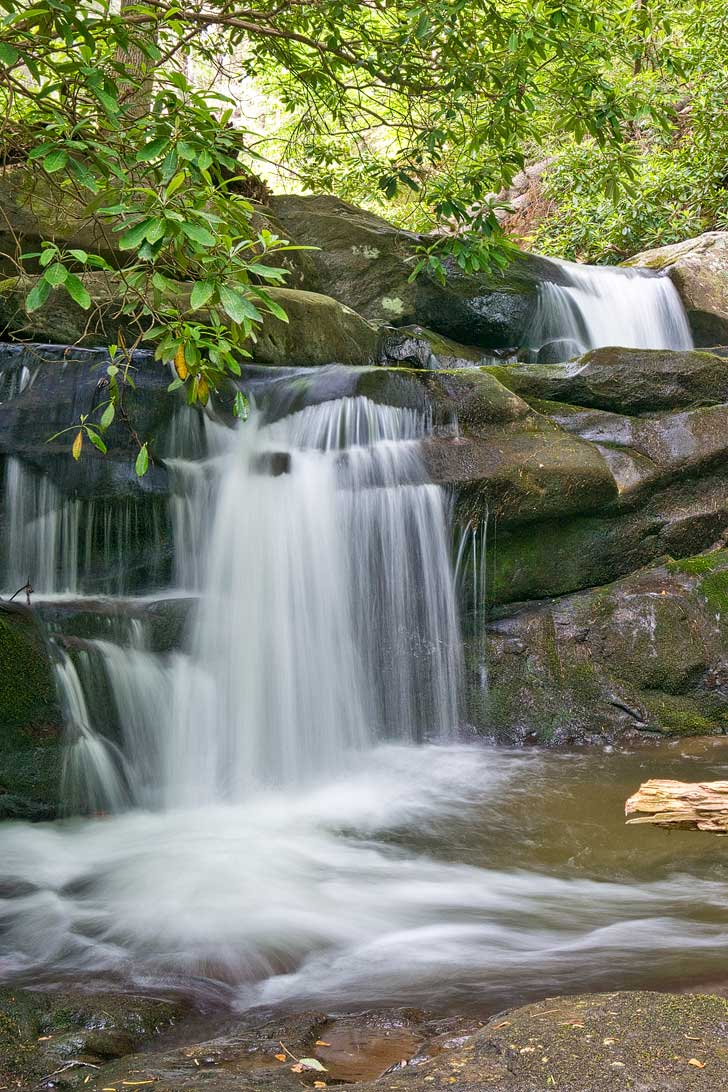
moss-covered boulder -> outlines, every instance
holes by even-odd
[[[435,239],[399,229],[378,216],[331,196],[278,196],[269,201],[274,216],[294,242],[320,248],[311,253],[315,274],[305,287],[334,296],[372,322],[394,326],[421,325],[457,341],[486,348],[503,348],[521,345],[534,310],[540,280],[560,280],[562,273],[557,265],[537,256],[519,252],[505,272],[489,275],[467,276],[452,262],[445,286],[424,275],[410,281],[420,247],[432,245]]]
[[[682,735],[724,734],[728,732],[728,551],[718,550],[695,558],[659,565],[600,588],[531,605],[519,605],[481,629],[477,617],[466,644],[471,685],[471,715],[480,730],[508,742],[532,739],[542,743],[611,741],[631,732]],[[488,688],[484,691],[480,685],[484,663],[487,668]]]
[[[89,1078],[112,1059],[131,1053],[163,1031],[177,1023],[187,1013],[184,1003],[140,995],[111,993],[99,990],[95,992],[45,990],[41,991],[7,988],[0,990],[0,1078],[8,1087],[28,1089],[39,1087],[43,1078],[54,1077],[53,1086],[90,1088]]]
[[[0,602],[0,817],[45,818],[53,814],[59,799],[62,725],[57,699],[48,647],[33,613],[22,606]]]
[[[722,356],[706,352],[612,348],[601,348],[590,352],[579,359],[561,364],[517,364],[492,368],[493,373],[505,385],[526,399],[543,399],[602,409],[630,415],[728,402],[728,364]]]
[[[256,362],[274,365],[309,366],[333,363],[366,365],[377,361],[380,355],[378,331],[349,308],[331,297],[317,293],[284,288],[269,288],[270,295],[287,313],[288,323],[267,313],[254,340],[249,343],[248,350]],[[95,346],[116,343],[134,344],[151,324],[151,319],[140,323],[120,314],[121,290],[117,274],[94,273],[84,275],[82,279],[92,299],[92,307],[88,312],[76,304],[62,288],[54,289],[42,307],[28,314],[24,300],[36,279],[32,276],[12,277],[0,282],[0,334],[19,340],[78,346]],[[180,281],[179,290],[183,307],[189,292],[189,285]]]
[[[678,290],[686,310],[696,344],[702,346],[725,344],[728,340],[728,232],[713,231],[679,243],[642,252],[624,264],[631,266],[639,266],[666,271]]]

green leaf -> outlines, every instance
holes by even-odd
[[[183,233],[194,242],[206,247],[211,247],[215,245],[215,239],[207,229],[198,224],[188,222],[184,222],[181,226]]]
[[[69,273],[64,283],[64,287],[73,300],[86,311],[90,308],[92,301],[90,295],[80,279],[75,274]]]
[[[326,1068],[318,1059],[312,1058],[301,1058],[298,1063],[309,1069],[322,1072],[327,1072]]]
[[[51,285],[55,287],[64,283],[68,276],[68,271],[60,262],[56,262],[47,269],[44,274],[44,279]]]
[[[228,316],[235,322],[241,325],[246,319],[255,322],[262,322],[262,316],[255,306],[246,298],[239,293],[226,286],[221,286],[219,295],[222,307]]]
[[[41,307],[47,299],[51,290],[51,285],[42,277],[35,285],[28,295],[25,302],[25,309],[29,314]]]
[[[242,421],[246,421],[249,416],[250,406],[248,398],[246,396],[242,391],[238,391],[235,396],[233,408],[234,416],[238,418]]]
[[[0,61],[7,66],[10,67],[16,64],[20,56],[17,50],[6,42],[0,42]]]
[[[88,427],[87,434],[92,444],[103,454],[107,454],[107,447],[100,435]]]
[[[200,281],[195,283],[192,289],[190,297],[190,306],[192,310],[197,310],[203,307],[207,303],[214,293],[215,289],[214,283],[207,281]]]
[[[47,267],[50,263],[56,259],[58,255],[58,249],[54,246],[50,246],[43,250],[39,259],[39,265],[43,268]]]
[[[103,432],[109,428],[113,421],[115,416],[115,407],[113,403],[109,403],[102,414],[99,424],[99,426]]]
[[[188,175],[183,171],[179,171],[172,179],[166,189],[166,199],[168,199],[186,182]]]
[[[88,262],[89,256],[86,251],[79,249],[70,249],[68,253],[77,260],[80,264],[85,264]]]
[[[149,458],[147,446],[145,442],[140,449],[135,462],[135,471],[138,477],[143,477],[147,472],[149,464]]]
[[[129,250],[138,248],[145,239],[148,227],[152,221],[150,219],[146,219],[124,233],[119,240],[119,250]]]
[[[65,167],[68,161],[68,153],[63,149],[57,149],[45,157],[43,161],[43,167],[47,173],[53,173]]]
[[[165,220],[161,218],[154,218],[151,222],[146,232],[146,240],[151,244],[158,242],[164,235],[167,225]]]
[[[164,135],[158,137],[150,142],[140,149],[136,156],[137,163],[149,162],[160,157],[166,150],[170,143],[169,135]]]

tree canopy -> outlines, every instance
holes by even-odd
[[[563,215],[544,232],[545,247],[575,253],[577,241],[617,198],[645,180],[645,147],[670,150],[680,123],[680,97],[690,97],[694,140],[713,185],[726,174],[722,137],[728,130],[719,75],[725,66],[725,13],[717,0],[477,0],[263,0],[249,7],[236,0],[87,0],[0,0],[0,150],[6,170],[31,184],[40,175],[62,195],[73,194],[104,222],[129,260],[120,272],[125,314],[145,318],[143,337],[161,360],[174,361],[190,402],[204,401],[226,371],[236,371],[264,311],[282,314],[265,286],[284,281],[278,257],[287,242],[254,226],[249,175],[274,163],[279,177],[299,189],[328,190],[355,201],[389,207],[393,219],[419,229],[446,226],[424,249],[413,274],[443,276],[448,253],[469,272],[506,263],[507,246],[495,215],[493,197],[533,155],[568,150],[551,186],[562,198]],[[30,289],[27,306],[39,307],[53,288],[63,287],[81,307],[91,304],[83,274],[110,268],[105,256],[47,245],[37,254],[11,256],[21,267],[40,262],[42,276]],[[234,90],[250,84],[274,110],[275,120],[258,131],[240,124]],[[691,185],[685,164],[676,187]]]

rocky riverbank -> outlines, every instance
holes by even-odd
[[[259,1013],[236,1018],[194,1015],[180,1002],[108,993],[18,992],[0,994],[0,1076],[7,1087],[27,1091],[54,1088],[113,1092],[148,1087],[160,1092],[282,1092],[355,1086],[361,1092],[420,1092],[443,1087],[458,1092],[539,1092],[615,1092],[626,1088],[648,1092],[681,1092],[722,1088],[728,1056],[728,1003],[722,996],[624,992],[552,998],[492,1015],[438,1016],[414,1009],[345,1013],[305,1012],[294,1015]]]

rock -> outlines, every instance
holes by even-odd
[[[288,324],[271,315],[266,315],[254,341],[247,346],[252,356],[258,363],[293,366],[309,366],[333,363],[366,365],[379,359],[379,340],[377,330],[348,307],[327,296],[312,292],[283,288],[268,288],[271,297],[283,307],[289,318]],[[121,298],[118,276],[112,274],[94,273],[81,277],[92,299],[92,310],[85,311],[61,288],[54,289],[43,306],[28,315],[24,300],[35,280],[29,276],[9,278],[0,283],[0,331],[18,340],[53,343],[74,346],[96,346],[110,344],[135,345],[152,323],[150,318],[137,322],[119,314]],[[180,297],[189,293],[189,285],[179,282]]]
[[[692,474],[728,459],[728,405],[709,406],[689,411],[646,415],[635,417],[532,399],[532,406],[566,430],[595,445],[609,466],[618,486],[620,498],[632,502],[636,496],[644,494],[677,475]]]
[[[112,1058],[128,1054],[176,1023],[186,1014],[187,1007],[183,1002],[104,991],[86,992],[79,990],[34,990],[6,988],[0,991],[0,1079],[16,1088],[26,1089],[35,1088],[43,1078],[53,1075],[53,1086],[93,1088],[85,1079],[93,1078],[98,1070]]]
[[[628,414],[644,413],[728,402],[728,366],[722,357],[706,352],[612,348],[595,349],[577,360],[561,364],[519,364],[490,368],[491,372],[505,385],[525,399],[543,399]]]
[[[334,296],[373,323],[399,327],[418,324],[457,341],[485,348],[504,349],[521,345],[534,309],[538,284],[543,279],[558,280],[563,276],[557,265],[541,257],[519,252],[505,272],[473,276],[466,275],[452,262],[446,286],[424,275],[410,283],[419,248],[431,245],[436,239],[396,228],[382,218],[331,196],[281,196],[270,198],[272,213],[295,242],[320,248],[311,252],[315,274],[304,286]]]
[[[0,602],[0,818],[47,819],[58,805],[61,757],[62,720],[58,706],[48,647],[33,613],[20,604]]]
[[[713,231],[679,243],[643,252],[628,260],[624,265],[639,266],[666,271],[678,290],[687,312],[695,341],[698,346],[720,345],[728,342],[728,232]]]
[[[460,344],[417,325],[398,328],[383,328],[381,335],[381,351],[385,359],[393,365],[433,370],[452,369],[460,369],[498,363],[495,357],[482,351],[476,347]]]
[[[564,1092],[610,1092],[630,1088],[645,1092],[713,1092],[720,1087],[728,1055],[725,1039],[728,1001],[714,995],[681,995],[628,991],[546,999],[496,1014],[486,1022],[460,1017],[439,1019],[411,1010],[331,1017],[318,1013],[302,1013],[295,1017],[245,1019],[213,1039],[193,1041],[170,1051],[139,1054],[105,1066],[83,1087],[93,1092],[106,1088],[139,1087],[136,1082],[151,1081],[157,1092],[195,1092],[202,1088],[215,1092],[271,1092],[314,1087],[318,1079],[330,1086],[353,1082],[360,1092],[428,1092],[432,1088],[451,1088],[458,1092],[534,1092],[554,1088]],[[280,1049],[283,1041],[294,1056],[325,1057],[326,1051],[314,1042],[319,1035],[334,1040],[348,1021],[358,1051],[366,1057],[371,1033],[380,1028],[401,1041],[405,1033],[420,1044],[414,1057],[410,1044],[402,1050],[400,1060],[376,1078],[347,1076],[335,1068],[292,1072],[293,1060]]]
[[[272,316],[266,316],[254,343],[248,347],[254,360],[263,364],[295,366],[312,366],[333,363],[363,365],[374,363],[379,359],[379,338],[376,328],[347,306],[328,296],[313,292],[287,289],[269,289],[270,294],[286,311],[289,321],[285,323]]]
[[[531,739],[550,744],[610,742],[634,731],[681,735],[724,734],[728,728],[728,550],[719,551],[648,568],[609,585],[541,603],[516,607],[478,632],[478,624],[466,643],[470,673],[473,680],[471,708],[478,729],[509,743]],[[484,660],[488,675],[487,692],[479,686]],[[523,650],[514,655],[515,642]]]

